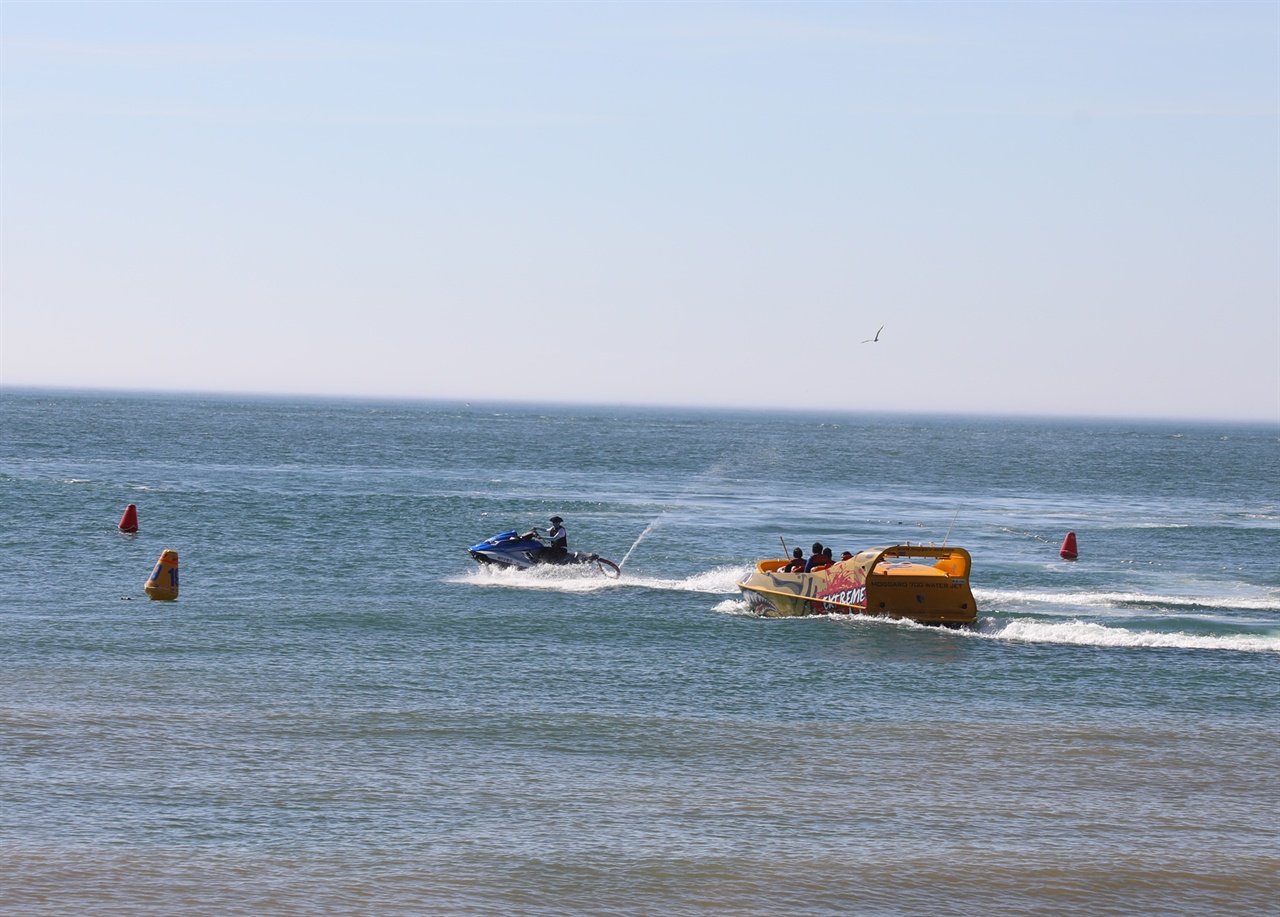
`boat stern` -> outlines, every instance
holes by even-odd
[[[971,560],[969,553],[962,548],[898,545],[884,550],[876,560],[866,581],[866,613],[908,619],[924,624],[950,626],[970,625],[976,620],[978,611],[969,583]]]

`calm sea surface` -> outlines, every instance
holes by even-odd
[[[140,397],[11,391],[0,394],[0,913],[8,915],[983,915],[1276,914],[1280,872],[1280,428],[1188,424],[771,414]],[[946,539],[971,550],[980,625],[961,632],[847,617],[771,621],[750,616],[734,585],[759,557],[779,556],[817,539],[839,550]],[[572,546],[624,562],[619,581],[562,570],[511,575],[477,569],[465,548],[498,531],[545,524],[553,512],[566,518]],[[180,553],[181,593],[177,603],[148,602],[141,586],[164,548]],[[127,504],[137,504],[142,531],[124,536],[116,526]],[[1080,561],[1057,557],[1067,530],[1078,534]]]

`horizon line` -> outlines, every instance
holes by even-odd
[[[598,401],[577,401],[550,399],[503,399],[487,397],[345,394],[297,392],[269,392],[192,389],[145,389],[90,386],[12,385],[0,382],[0,398],[11,392],[54,395],[176,398],[206,398],[226,401],[233,400],[289,402],[330,402],[360,404],[460,405],[466,407],[512,407],[565,409],[636,410],[650,411],[744,413],[801,416],[816,416],[824,413],[835,416],[903,417],[1038,421],[1098,421],[1144,423],[1187,423],[1199,425],[1280,427],[1280,419],[1211,417],[1178,415],[1146,415],[1028,412],[968,410],[964,411],[857,408],[792,407],[654,402]]]

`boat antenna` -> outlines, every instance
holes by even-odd
[[[785,558],[790,558],[790,553],[787,547],[783,536],[779,535],[779,539],[782,545],[783,549],[783,554]]]
[[[946,536],[942,544],[942,547],[945,547],[949,538],[951,532],[960,511],[958,507],[951,524],[948,529]]]

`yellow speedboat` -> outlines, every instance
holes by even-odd
[[[755,571],[739,582],[739,587],[751,608],[764,617],[786,617],[822,614],[859,614],[909,619],[924,624],[958,626],[974,623],[978,611],[969,584],[971,557],[964,548],[896,545],[863,551],[849,559],[809,573],[784,573],[788,560],[761,560]]]

